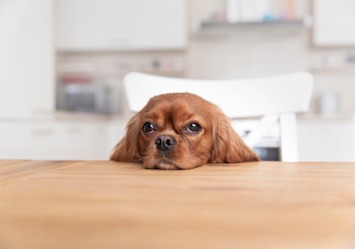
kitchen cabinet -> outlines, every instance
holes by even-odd
[[[338,162],[351,162],[355,161],[355,138],[354,133],[355,123],[352,118],[337,119],[327,118],[322,118],[318,119],[302,119],[297,121],[299,151],[300,161]]]
[[[85,51],[98,50],[149,50],[172,49],[182,49],[186,47],[187,38],[186,21],[186,0],[89,0],[56,0],[56,32],[57,38],[56,45],[58,50],[71,51],[81,50]]]
[[[5,0],[1,1],[0,16],[0,70],[0,117],[42,117],[49,116],[53,113],[55,106],[54,87],[55,83],[53,32],[53,0],[39,0],[35,1],[27,0]]]
[[[55,120],[50,121],[34,119],[36,120],[19,122],[18,120],[0,119],[0,159],[23,159],[46,160],[108,160],[114,146],[123,138],[129,117],[104,121],[84,120],[80,121],[70,120],[72,121]],[[300,161],[341,162],[351,162],[355,161],[355,123],[352,117],[341,119],[324,118],[306,119],[302,118],[297,120],[297,127]],[[279,144],[278,126],[266,132],[256,147],[265,148],[278,148]],[[238,121],[233,122],[238,133],[242,136],[258,122],[254,120],[249,121],[245,120]]]
[[[125,129],[129,119],[125,119],[123,120],[112,122],[108,125],[108,131],[109,135],[108,140],[108,145],[110,150],[110,154],[109,152],[110,155],[113,149],[117,144],[125,135]]]
[[[355,45],[355,21],[354,17],[355,7],[355,1],[349,0],[314,0],[314,19],[313,40],[315,45],[322,46],[350,46]]]
[[[21,159],[44,160],[108,160],[114,145],[124,136],[124,128],[127,122],[126,121],[110,123],[102,122],[68,122],[58,121],[42,123],[44,122],[34,122],[0,122],[0,159]]]

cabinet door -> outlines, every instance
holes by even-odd
[[[108,139],[108,132],[107,125],[99,124],[73,123],[63,123],[55,125],[58,135],[55,139],[54,143],[56,144],[59,149],[56,152],[55,158],[59,159],[72,160],[108,160],[109,156]]]
[[[350,162],[354,161],[354,140],[353,129],[354,123],[350,120],[298,120],[297,125],[298,138],[300,161],[337,162]]]
[[[351,0],[314,0],[314,27],[313,31],[314,33],[313,38],[315,45],[322,46],[348,46],[355,45],[355,20],[354,16],[355,8],[355,1]]]
[[[44,160],[108,160],[111,149],[108,140],[108,129],[106,124],[65,123],[35,124],[19,123],[0,123],[0,159],[21,159]]]
[[[110,155],[113,151],[113,150],[118,143],[125,135],[125,127],[126,127],[129,120],[128,119],[126,120],[122,120],[114,122],[111,123],[108,127],[108,144],[110,152]]]
[[[181,49],[186,46],[186,7],[185,0],[92,0],[57,0],[56,10],[57,46],[58,50],[114,50]]]
[[[32,159],[31,155],[30,146],[30,126],[22,124],[2,123],[0,126],[0,159]]]
[[[0,88],[0,117],[24,117],[47,116],[53,113],[55,100],[54,97],[54,49],[52,36],[53,30],[52,0],[39,0],[35,1],[27,0],[5,0],[1,2],[0,12]]]

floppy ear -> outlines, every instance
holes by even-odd
[[[131,162],[136,160],[140,157],[139,148],[139,141],[140,127],[138,127],[139,123],[139,113],[138,113],[134,116],[133,116],[129,122],[126,127],[126,134],[116,146],[115,145],[114,151],[111,156],[110,159],[115,161],[122,162]]]
[[[211,156],[209,163],[234,163],[254,161],[260,161],[259,156],[247,146],[236,132],[231,125],[229,119],[221,110],[217,109],[214,114],[215,114],[212,120],[212,130],[213,144]]]

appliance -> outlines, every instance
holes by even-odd
[[[89,113],[108,114],[110,115],[119,113],[119,92],[117,88],[110,86],[98,84],[90,83],[61,83],[57,85],[57,109],[68,111],[83,112]]]

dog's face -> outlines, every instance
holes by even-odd
[[[117,161],[132,161],[143,162],[143,166],[148,169],[190,169],[209,162],[213,163],[257,161],[260,160],[255,153],[246,146],[238,135],[231,126],[227,117],[222,113],[218,107],[196,95],[187,93],[172,93],[153,97],[143,109],[132,118],[127,126],[127,134],[117,145],[110,159]]]

